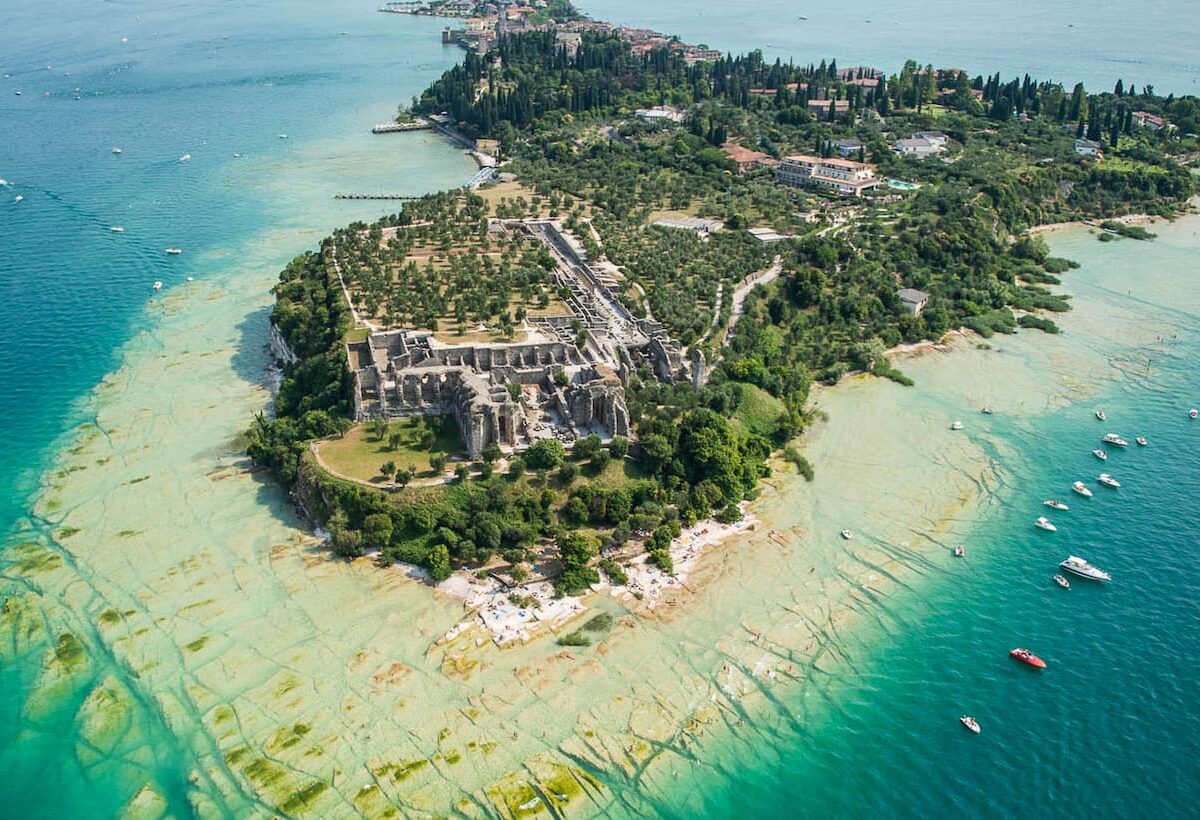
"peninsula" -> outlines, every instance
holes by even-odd
[[[467,54],[403,112],[448,123],[499,165],[481,187],[426,196],[374,224],[350,224],[287,266],[277,287],[271,339],[284,373],[271,418],[260,416],[249,431],[249,453],[288,486],[340,555],[419,565],[440,582],[458,568],[505,589],[514,605],[540,605],[529,584],[551,584],[559,597],[628,582],[631,571],[668,580],[681,553],[707,527],[738,522],[773,454],[781,454],[811,481],[814,472],[797,443],[810,419],[809,389],[858,370],[910,384],[885,356],[887,349],[967,329],[981,338],[1024,330],[1059,332],[1050,315],[1070,307],[1052,288],[1073,263],[1052,256],[1033,228],[1058,221],[1096,220],[1104,237],[1149,238],[1119,219],[1132,213],[1174,217],[1193,194],[1200,102],[1122,85],[1099,94],[1025,76],[1012,80],[908,62],[894,75],[872,67],[766,62],[758,51],[732,58],[658,34],[586,20],[565,5],[538,16],[459,2],[473,32]],[[446,3],[406,10],[446,14]]]

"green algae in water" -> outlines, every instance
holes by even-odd
[[[605,613],[600,613],[588,620],[582,627],[582,631],[593,632],[607,632],[613,627],[615,620],[611,614]]]
[[[86,652],[82,644],[73,633],[61,633],[57,639],[54,652],[54,659],[65,671],[74,672],[82,668],[86,664],[87,658]]]
[[[108,625],[115,625],[121,621],[121,615],[113,609],[106,609],[98,617],[99,624]]]
[[[83,531],[81,528],[73,527],[65,527],[55,531],[55,538],[60,540],[69,538]]]
[[[224,757],[226,764],[231,767],[235,766],[251,752],[248,746],[242,745],[225,752]]]
[[[145,530],[140,530],[127,529],[116,532],[117,537],[124,538],[130,538],[142,534]]]
[[[280,809],[285,813],[292,814],[303,808],[309,807],[310,803],[328,788],[328,784],[322,781],[315,781],[293,794],[280,805]]]
[[[62,559],[59,554],[40,545],[31,543],[24,543],[11,548],[9,552],[16,557],[11,566],[22,575],[34,575],[55,570],[62,566]]]
[[[209,640],[211,636],[203,636],[185,645],[186,649],[191,652],[197,652],[205,646]]]
[[[394,782],[399,783],[415,772],[429,765],[429,760],[422,758],[398,762],[384,764],[372,770],[373,774],[379,778],[391,777]]]

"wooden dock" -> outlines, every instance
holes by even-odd
[[[412,195],[393,193],[336,193],[333,199],[340,200],[395,200],[410,201],[420,199],[417,195]]]

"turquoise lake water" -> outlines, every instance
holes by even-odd
[[[1111,423],[1099,426],[1087,405],[1073,404],[1033,423],[970,415],[968,435],[1003,443],[1002,481],[978,522],[963,522],[968,555],[950,578],[931,577],[870,611],[871,624],[847,637],[851,667],[786,710],[821,715],[811,722],[768,718],[729,738],[703,779],[685,783],[690,799],[651,806],[666,816],[697,804],[712,814],[796,814],[1144,816],[1192,814],[1200,775],[1200,717],[1191,677],[1200,665],[1196,479],[1200,472],[1200,423],[1188,424],[1185,408],[1200,404],[1200,292],[1195,235],[1168,231],[1153,245],[1105,247],[1083,234],[1056,239],[1056,250],[1089,263],[1071,286],[1129,311],[1123,322],[1170,324],[1168,339],[1136,347],[1077,331],[1072,342],[1092,346],[1112,364],[1093,388]],[[335,226],[386,211],[386,206],[332,202],[338,189],[425,191],[460,184],[474,166],[432,137],[373,138],[365,132],[461,56],[439,44],[440,21],[378,15],[371,4],[94,4],[74,0],[53,6],[19,0],[1,9],[0,124],[0,230],[0,417],[8,434],[0,458],[0,528],[15,542],[46,528],[28,511],[61,436],[89,418],[88,392],[119,362],[121,348],[154,324],[152,281],[180,288],[190,276],[236,290],[241,256],[254,258],[253,289],[263,303],[275,269]],[[1200,15],[1183,3],[1152,4],[1136,18],[1094,14],[1083,4],[993,12],[990,6],[858,7],[853,23],[785,4],[728,5],[699,14],[675,0],[649,5],[607,0],[584,5],[597,16],[666,29],[731,50],[756,46],[805,60],[828,56],[889,66],[911,55],[984,72],[999,68],[1108,87],[1116,77],[1164,90],[1195,91]],[[21,718],[37,657],[0,669],[0,813],[15,816],[107,816],[126,802],[129,766],[88,766],[79,758],[70,699],[31,727]],[[135,719],[150,751],[133,765],[151,774],[175,813],[187,815],[186,780],[194,762],[157,710],[143,702]],[[1107,466],[1126,486],[1086,502],[1068,492],[1073,478],[1091,478],[1103,468],[1088,452],[1107,428],[1150,438],[1151,447],[1114,453]],[[1054,588],[1049,575],[1070,551],[1112,571],[1113,585]],[[265,318],[259,309],[245,323],[245,379],[260,379]],[[1073,504],[1053,537],[1030,527],[1052,494]],[[1046,673],[1031,674],[1005,657],[1015,645],[1027,645],[1051,663]],[[972,738],[955,721],[963,711],[977,715],[985,733]],[[801,14],[811,17],[802,28],[771,24]],[[95,675],[124,672],[101,661]]]
[[[1200,405],[1197,347],[1200,343],[1200,218],[1161,228],[1154,247],[1104,246],[1082,230],[1054,236],[1053,251],[1085,262],[1083,270],[1069,275],[1073,294],[1090,302],[1088,323],[1065,322],[1072,339],[1099,367],[1090,373],[1048,367],[1045,378],[1065,385],[1077,378],[1089,397],[1030,420],[981,415],[975,407],[947,403],[944,417],[965,419],[965,434],[992,453],[999,479],[989,490],[978,520],[963,520],[953,530],[968,551],[961,561],[930,560],[910,588],[864,608],[870,627],[828,637],[848,659],[841,674],[808,683],[803,694],[780,705],[776,715],[724,740],[722,756],[706,762],[702,781],[680,785],[707,814],[730,817],[749,807],[773,816],[1192,817],[1200,771],[1200,708],[1193,689],[1200,662],[1200,552],[1200,504],[1194,488],[1200,473],[1200,423],[1187,418],[1188,408]],[[1072,578],[1070,591],[1052,584],[1059,560],[1077,554],[1113,574],[1111,585]],[[1049,669],[1034,672],[1006,655],[1021,645],[1045,658]],[[1109,430],[1125,433],[1129,448],[1103,446],[1098,439]],[[977,717],[983,734],[974,737],[957,722],[962,713]],[[1079,478],[1095,491],[1092,499],[1077,496],[1070,487]],[[1094,480],[1109,471],[1123,486],[1107,490]],[[1042,505],[1047,497],[1066,501],[1071,510],[1059,513]],[[1044,514],[1060,531],[1046,533],[1031,525]],[[990,342],[1008,356],[1015,345],[995,338]],[[1106,463],[1090,454],[1098,446],[1111,451]],[[1106,423],[1092,416],[1097,407],[1107,412]]]

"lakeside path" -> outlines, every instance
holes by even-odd
[[[16,648],[44,639],[86,647],[80,667],[51,656],[21,719],[31,721],[62,692],[107,669],[105,694],[80,707],[94,747],[119,756],[143,753],[135,737],[118,730],[133,704],[145,704],[196,763],[188,798],[203,813],[235,813],[302,802],[313,815],[378,814],[391,805],[411,814],[465,812],[512,814],[552,803],[558,812],[634,814],[671,804],[682,814],[701,810],[710,781],[737,766],[712,767],[730,735],[780,724],[801,735],[835,704],[830,682],[855,663],[860,629],[896,628],[890,596],[948,577],[951,544],[968,537],[976,517],[997,501],[1006,459],[1019,458],[1000,441],[949,432],[950,420],[986,403],[1002,414],[1031,418],[1071,402],[1089,402],[1111,363],[1080,342],[1091,334],[1157,334],[1162,329],[1109,322],[1114,304],[1081,297],[1060,338],[1028,333],[993,340],[989,351],[964,343],[903,362],[918,388],[860,376],[815,396],[828,417],[804,442],[818,479],[808,485],[781,463],[750,510],[762,523],[754,533],[722,541],[697,556],[686,585],[668,590],[651,613],[601,594],[587,600],[588,613],[612,613],[617,624],[588,648],[558,647],[548,638],[502,650],[468,632],[438,643],[462,617],[462,601],[431,593],[399,568],[333,561],[292,515],[280,493],[249,470],[235,437],[268,395],[242,377],[237,360],[248,293],[201,284],[153,307],[151,337],[125,351],[122,365],[94,394],[94,421],[60,456],[37,509],[59,541],[22,548],[1,622]],[[847,526],[857,534],[849,543],[837,535]]]

